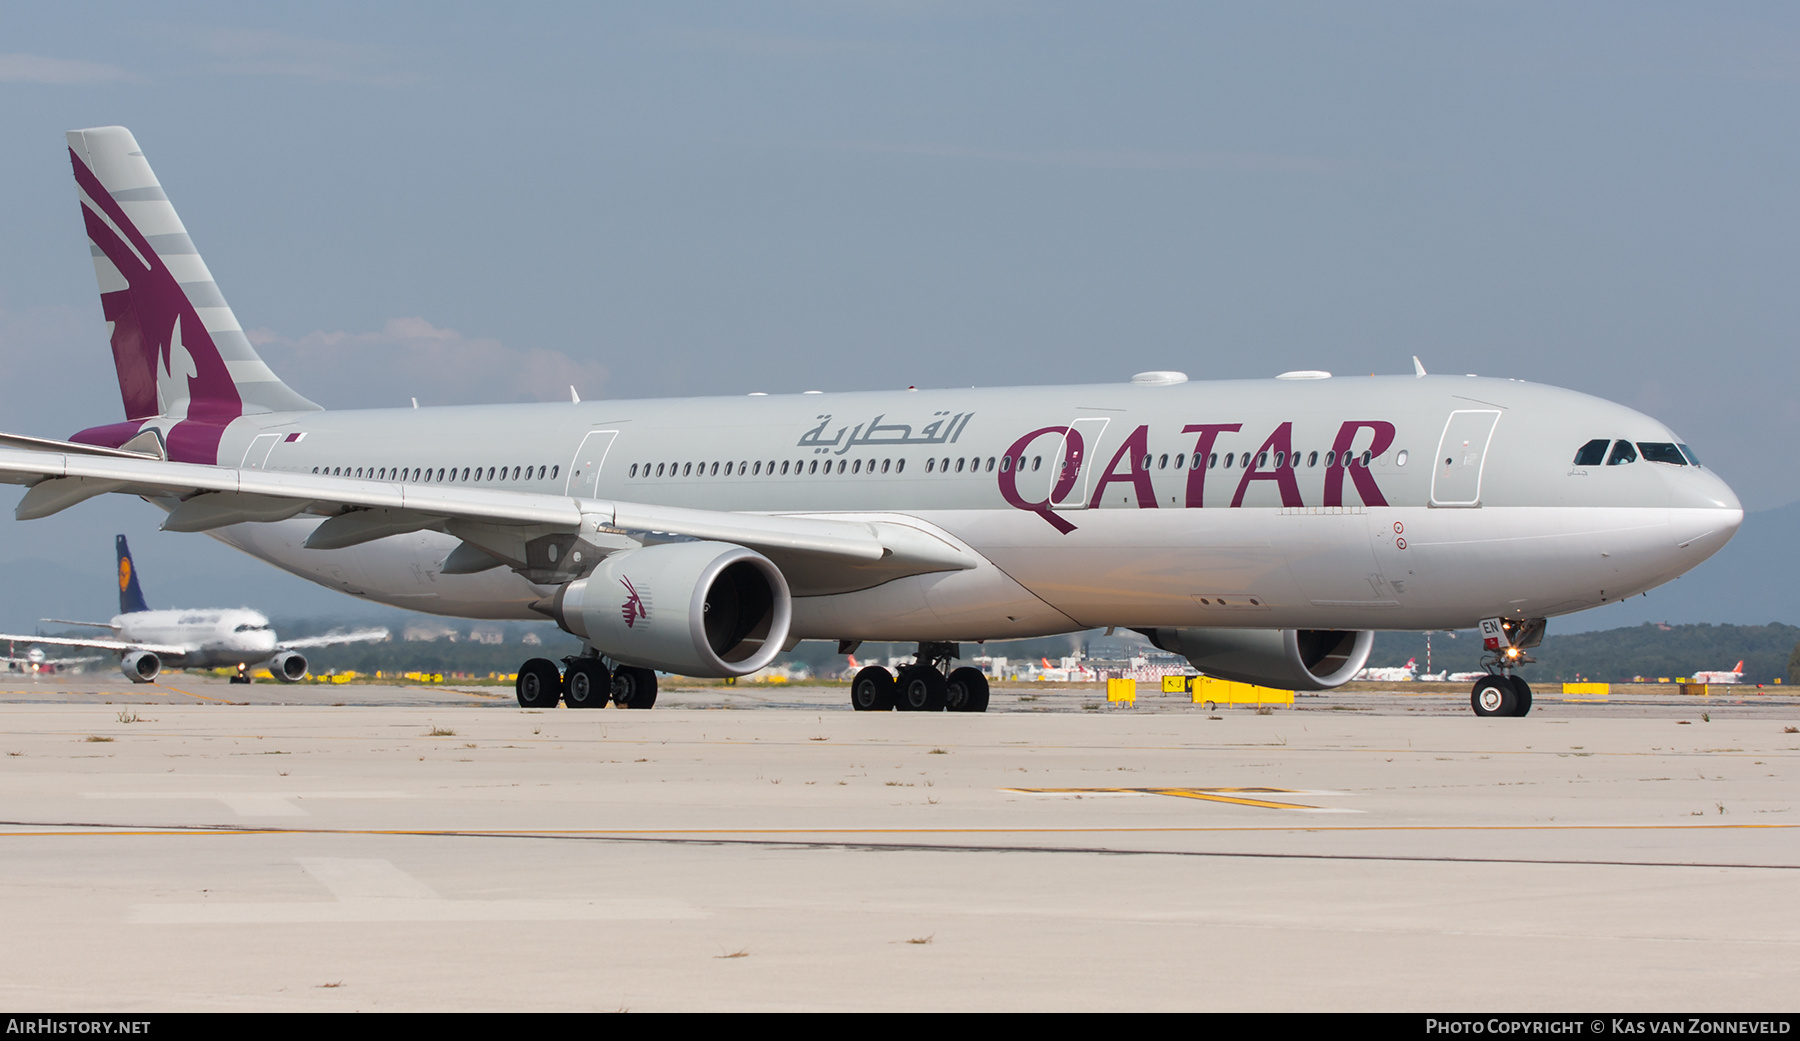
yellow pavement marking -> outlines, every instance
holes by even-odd
[[[1731,824],[1529,824],[1507,825],[1340,825],[1017,827],[719,828],[607,829],[496,829],[470,828],[422,829],[264,828],[207,827],[199,828],[80,828],[22,831],[0,830],[0,838],[86,836],[352,835],[506,837],[558,836],[755,835],[934,835],[1228,833],[1355,832],[1481,832],[1532,831],[1792,830],[1800,827],[1800,823],[1739,823]]]
[[[1316,806],[1246,798],[1228,793],[1278,793],[1292,791],[1277,788],[1209,788],[1172,787],[1138,788],[1108,787],[1104,788],[1006,788],[1000,790],[1026,794],[1151,794],[1273,809],[1320,809]]]

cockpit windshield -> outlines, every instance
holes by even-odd
[[[1580,467],[1605,465],[1613,466],[1636,462],[1641,456],[1644,460],[1678,466],[1701,466],[1699,461],[1688,445],[1665,442],[1634,442],[1599,438],[1588,441],[1579,448],[1574,459],[1574,465]]]
[[[1578,450],[1574,460],[1574,466],[1594,466],[1601,465],[1604,460],[1607,449],[1611,443],[1610,439],[1602,438],[1589,441]]]

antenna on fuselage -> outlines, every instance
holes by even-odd
[[[1427,371],[1417,355],[1411,357],[1412,359],[1416,377],[1422,377],[1427,375]]]
[[[581,400],[574,385],[570,385],[569,389],[572,403],[580,403]]]

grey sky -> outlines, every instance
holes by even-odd
[[[1170,4],[370,5],[321,3],[279,12],[199,3],[12,7],[0,61],[0,428],[57,436],[120,416],[61,133],[114,122],[132,127],[240,318],[290,384],[327,406],[566,398],[700,393],[1118,380],[1145,368],[1182,368],[1198,378],[1260,376],[1294,368],[1400,373],[1417,353],[1431,370],[1513,376],[1577,388],[1638,407],[1674,425],[1755,511],[1800,499],[1800,470],[1787,462],[1800,422],[1795,355],[1800,12],[1781,4]],[[108,557],[115,529],[211,584],[212,597],[264,607],[346,604],[197,536],[154,535],[155,512],[141,503],[89,503],[58,520],[3,527],[0,559]]]

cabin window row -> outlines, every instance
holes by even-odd
[[[628,478],[670,478],[718,476],[800,476],[821,474],[904,473],[906,460],[837,459],[793,461],[635,463],[630,466]],[[1185,453],[1142,456],[1141,469],[1173,469],[1251,468],[1253,456],[1256,468],[1270,469],[1271,452],[1254,453],[1246,452],[1189,456]],[[1043,468],[1043,456],[1022,456],[929,458],[925,462],[926,473],[1038,472]],[[1273,452],[1274,469],[1319,466],[1321,452]],[[1322,458],[1325,467],[1371,466],[1374,455],[1365,449],[1359,456],[1352,452],[1325,451]],[[1396,456],[1396,464],[1404,467],[1407,453],[1403,451]]]
[[[723,476],[795,476],[817,474],[898,474],[904,472],[906,461],[902,459],[858,459],[852,460],[842,459],[828,460],[770,461],[641,463],[630,464],[628,478],[694,477]]]
[[[1589,441],[1577,451],[1574,461],[1575,466],[1623,465],[1637,461],[1640,457],[1648,461],[1680,466],[1701,464],[1690,448],[1684,444],[1628,441],[1602,438]]]
[[[514,466],[510,468],[504,467],[423,468],[353,467],[338,466],[312,467],[313,474],[409,482],[430,482],[437,483],[477,481],[508,481],[554,479],[559,475],[560,467],[555,465],[542,465],[535,467]]]
[[[1253,461],[1256,468],[1270,469],[1271,453],[1265,450],[1259,453],[1212,453],[1204,456],[1197,453],[1190,458],[1184,453],[1177,453],[1172,456],[1173,469],[1251,468]],[[1321,463],[1321,453],[1278,450],[1273,453],[1273,469],[1316,467]],[[1325,467],[1371,466],[1374,454],[1366,450],[1359,455],[1346,451],[1341,456],[1335,451],[1324,452],[1322,459]],[[1165,453],[1160,455],[1145,454],[1141,461],[1141,469],[1171,469],[1171,456]],[[1396,458],[1396,465],[1404,466],[1408,454],[1402,450]]]

